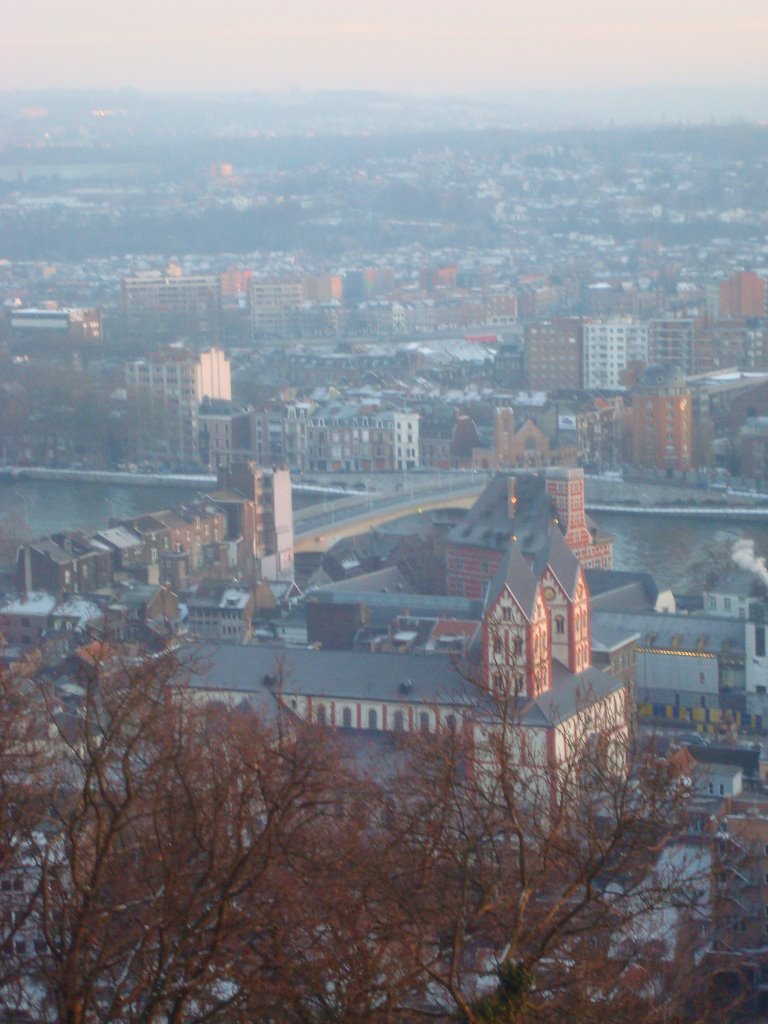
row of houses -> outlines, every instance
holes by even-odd
[[[239,575],[252,581],[262,578],[291,578],[293,563],[293,522],[290,474],[285,470],[267,470],[245,462],[220,468],[217,489],[205,498],[169,509],[111,521],[109,527],[87,535],[81,531],[61,532],[21,545],[16,560],[16,587],[21,594],[42,590],[59,596],[65,593],[87,593],[110,583],[116,576],[127,575],[152,583],[164,582],[179,590],[204,575],[224,577]]]

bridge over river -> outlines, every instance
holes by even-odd
[[[295,513],[296,552],[326,551],[340,539],[358,534],[404,516],[427,513],[446,508],[470,508],[487,484],[488,474],[478,474],[469,478],[452,476],[437,485],[434,480],[417,487],[408,485],[401,491],[385,493],[369,492],[310,506]],[[691,518],[716,522],[768,522],[768,505],[670,504],[629,504],[590,500],[588,480],[586,507],[589,512],[617,513],[648,517]]]

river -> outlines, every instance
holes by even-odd
[[[139,486],[62,481],[16,480],[0,477],[0,530],[7,536],[41,536],[62,528],[91,530],[105,526],[111,516],[125,517],[149,511],[172,507],[199,494],[199,489],[174,486]],[[614,568],[652,571],[660,586],[684,590],[688,584],[690,568],[712,542],[725,545],[745,536],[753,538],[758,552],[768,553],[768,523],[723,523],[704,520],[659,518],[623,514],[601,513],[594,518],[615,537]],[[295,498],[295,506],[300,507],[317,500],[317,496],[301,495]]]

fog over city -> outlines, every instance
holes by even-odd
[[[765,1],[544,4],[320,4],[100,3],[0,3],[0,1024],[691,1024],[765,1024],[768,1008],[768,87]]]

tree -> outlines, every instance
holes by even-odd
[[[250,713],[196,705],[183,685],[184,670],[172,655],[127,664],[94,644],[91,657],[77,677],[82,693],[74,712],[62,710],[52,690],[42,691],[36,717],[51,730],[52,768],[31,774],[46,787],[51,806],[43,817],[40,807],[29,843],[27,874],[36,881],[28,913],[35,926],[35,955],[16,965],[26,1001],[38,1019],[70,1022],[232,1021],[256,994],[266,1007],[288,986],[285,967],[275,971],[264,936],[275,935],[284,919],[299,921],[301,908],[295,903],[325,819],[332,811],[333,750],[317,732],[266,724]]]
[[[471,684],[483,713],[481,723],[407,743],[407,763],[395,786],[395,815],[382,817],[379,855],[373,865],[392,922],[431,988],[430,1014],[469,1024],[499,1022],[594,1021],[599,1007],[599,1021],[671,1021],[695,1016],[691,988],[680,981],[693,964],[684,945],[702,908],[695,901],[697,886],[684,848],[673,844],[683,833],[691,783],[662,758],[634,743],[629,767],[611,738],[622,723],[589,693],[583,694],[563,754],[556,766],[533,732],[519,718],[520,701],[514,686],[490,690],[475,679]]]
[[[472,678],[473,715],[455,729],[446,724],[435,734],[384,734],[374,750],[278,711],[266,722],[247,708],[210,705],[186,684],[194,665],[170,655],[127,661],[94,644],[66,685],[13,686],[2,673],[0,733],[0,818],[5,835],[1,876],[18,868],[27,880],[18,924],[34,938],[23,956],[7,942],[0,992],[5,1006],[26,1007],[36,1019],[76,1024],[279,1021],[289,1024],[408,1024],[422,1018],[466,1024],[624,1020],[655,1022],[697,1018],[687,985],[668,986],[672,972],[678,984],[690,962],[678,940],[700,909],[690,895],[690,873],[673,840],[682,830],[690,784],[666,761],[634,744],[629,769],[615,738],[623,726],[616,707],[583,693],[557,763],[522,721],[516,686],[488,688]]]

